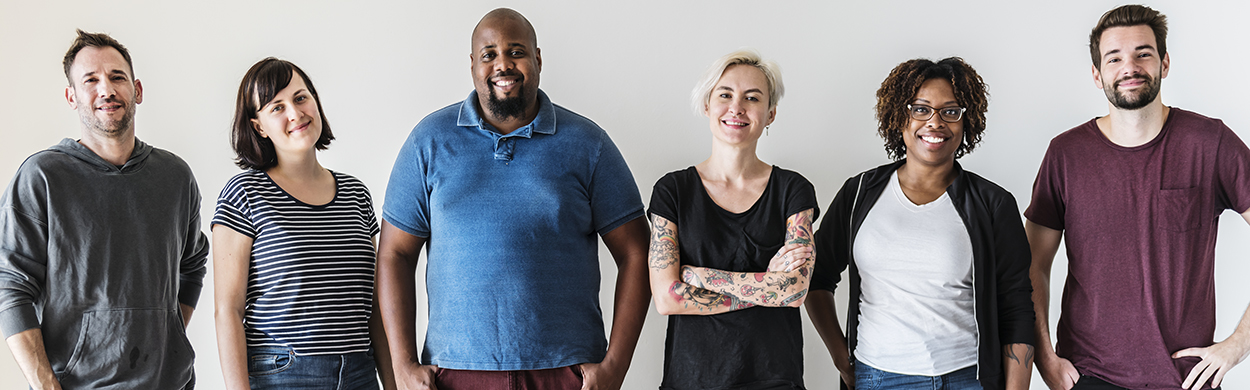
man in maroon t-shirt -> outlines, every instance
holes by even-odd
[[[1214,250],[1219,213],[1230,208],[1250,221],[1250,150],[1222,121],[1162,104],[1159,97],[1161,80],[1167,76],[1170,62],[1166,49],[1166,17],[1147,7],[1128,4],[1105,13],[1090,35],[1093,79],[1109,99],[1109,113],[1054,137],[1039,169],[1025,225],[1033,255],[1032,273],[1038,332],[1037,367],[1050,389],[1206,389],[1218,386],[1226,372],[1250,354],[1250,310],[1243,317],[1231,337],[1213,344],[1215,322]],[[1065,237],[1069,265],[1053,350],[1049,330],[1050,270],[1061,239]]]

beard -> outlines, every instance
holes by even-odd
[[[488,109],[496,116],[502,119],[523,117],[528,104],[525,87],[523,84],[524,80],[523,76],[517,80],[516,96],[509,98],[499,96],[493,87],[489,89],[488,100]],[[506,72],[498,75],[513,75],[512,73]],[[490,85],[489,80],[486,84]]]
[[[1115,81],[1109,86],[1104,83],[1104,92],[1108,99],[1115,107],[1126,110],[1136,110],[1144,107],[1156,99],[1160,91],[1161,79],[1152,78],[1148,75],[1143,74],[1137,76],[1120,79]],[[1143,80],[1145,82],[1144,87],[1139,92],[1126,94],[1121,92],[1118,87],[1121,82],[1135,79]]]
[[[78,110],[81,122],[88,128],[94,131],[107,136],[115,136],[132,127],[136,104],[132,102],[125,102],[118,99],[108,98],[104,103],[121,103],[125,110],[123,116],[116,120],[104,121],[95,115],[95,108],[88,105],[80,105]]]

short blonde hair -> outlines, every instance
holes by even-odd
[[[784,88],[779,65],[772,61],[764,61],[756,50],[745,48],[730,53],[720,58],[709,67],[701,81],[697,84],[692,92],[692,107],[697,114],[702,115],[710,98],[711,92],[727,68],[733,65],[745,65],[754,66],[762,72],[769,84],[769,106],[770,110],[776,107],[784,94]]]

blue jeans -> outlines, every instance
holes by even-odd
[[[309,390],[377,390],[379,387],[373,351],[335,355],[296,356],[291,348],[247,348],[250,389]]]
[[[907,375],[888,372],[877,369],[857,360],[855,366],[855,390],[981,390],[982,386],[976,377],[976,365],[972,366],[943,375],[937,376]]]

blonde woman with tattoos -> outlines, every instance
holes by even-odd
[[[810,228],[818,212],[814,188],[801,174],[761,162],[755,151],[760,137],[775,118],[776,106],[784,91],[778,67],[751,51],[738,51],[722,57],[710,68],[704,81],[693,92],[694,109],[708,117],[712,140],[711,156],[698,165],[664,175],[654,186],[649,212],[653,226],[649,259],[651,288],[659,313],[669,315],[662,389],[803,389],[802,326],[798,307],[804,302],[814,263]]]

